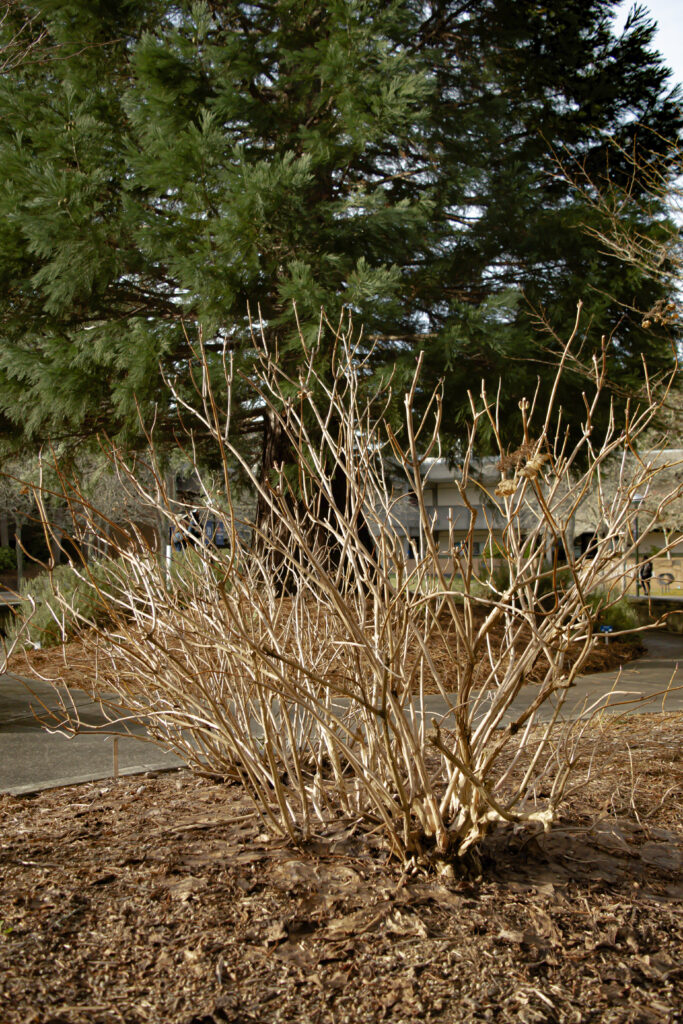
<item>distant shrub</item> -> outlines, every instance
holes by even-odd
[[[571,569],[567,566],[561,565],[554,569],[550,562],[544,562],[540,568],[540,578],[536,587],[536,597],[540,605],[544,607],[550,603],[547,599],[551,594],[554,600],[555,594],[571,587],[573,580]],[[511,579],[511,572],[508,563],[502,559],[484,568],[484,581],[491,584],[500,594],[516,584],[515,578]],[[528,552],[523,557],[528,558]]]
[[[493,569],[487,577],[488,581],[495,587],[496,591],[502,593],[510,586],[510,570],[507,562],[503,562],[494,566]]]
[[[599,587],[587,595],[586,600],[596,627],[611,626],[616,632],[637,630],[640,624],[636,613],[625,596],[606,607],[607,597],[605,590]],[[555,599],[555,595],[572,586],[573,580],[571,571],[568,566],[559,567],[553,575],[551,565],[546,564],[543,571],[547,574],[539,581],[538,596],[540,606],[546,610]]]
[[[480,556],[486,560],[503,558],[505,554],[503,545],[493,538],[489,538],[486,542]]]
[[[10,572],[16,568],[16,554],[14,550],[8,547],[0,547],[0,573]]]
[[[227,585],[230,574],[231,562],[229,549],[220,549],[212,548],[212,557],[208,557],[202,548],[188,547],[178,551],[173,551],[171,559],[169,582],[174,589],[190,588],[193,580],[206,577],[208,573],[216,586]]]
[[[109,618],[106,605],[91,584],[83,580],[71,564],[56,566],[51,575],[44,574],[24,582],[21,588],[22,602],[15,610],[15,616],[7,631],[7,638],[10,642],[21,634],[21,641],[44,647],[54,646],[73,638],[83,627],[81,619],[87,619],[98,625],[105,625]],[[101,564],[94,560],[86,570],[81,566],[80,573],[88,572],[99,587],[105,586],[106,576]],[[65,606],[75,609],[72,615],[65,611]],[[59,591],[61,598],[56,597],[55,590]]]
[[[589,596],[589,602],[596,613],[596,626],[611,626],[616,631],[624,631],[637,630],[640,624],[636,611],[628,601],[626,597],[623,597],[609,607],[601,607],[605,600],[605,592],[598,590]]]

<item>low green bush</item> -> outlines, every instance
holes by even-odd
[[[110,618],[107,602],[98,594],[97,587],[104,594],[120,570],[125,575],[122,560],[92,560],[78,573],[71,564],[56,566],[51,575],[42,574],[23,583],[21,589],[22,603],[14,608],[14,617],[6,632],[8,641],[14,640],[20,633],[22,642],[43,647],[54,646],[73,638],[82,626],[82,619],[87,620],[98,626],[106,626]],[[171,588],[187,593],[187,601],[192,600],[192,582],[209,572],[215,586],[225,586],[227,582],[229,554],[225,552],[225,568],[220,557],[211,562],[194,549],[190,548],[173,554],[169,579]],[[64,611],[65,605],[75,610],[70,614]],[[55,596],[56,589],[61,594],[61,601]]]
[[[564,564],[554,567],[551,563],[547,562],[543,564],[541,571],[542,574],[538,586],[537,594],[539,598],[561,591],[566,590],[572,586],[574,579],[571,569]]]
[[[0,547],[0,573],[10,572],[16,569],[16,554],[14,550],[8,547]]]
[[[494,566],[493,570],[487,578],[499,593],[505,592],[510,584],[510,568],[505,561]]]
[[[73,637],[78,632],[78,615],[99,625],[105,624],[109,618],[106,606],[93,587],[85,580],[81,579],[71,564],[56,566],[51,575],[43,574],[23,582],[21,589],[22,602],[14,610],[14,618],[7,630],[7,638],[11,643],[21,632],[21,640],[29,644],[45,647],[55,646]],[[105,587],[107,577],[102,564],[94,560],[87,569],[99,587]],[[74,608],[77,615],[65,615],[62,604],[56,597],[55,590],[59,591],[64,601]]]
[[[203,578],[209,573],[214,584],[220,586],[227,586],[231,563],[229,549],[214,549],[210,557],[205,550],[189,547],[172,553],[170,567],[170,582],[172,587],[191,590],[192,579]]]
[[[597,590],[589,596],[588,600],[596,615],[596,626],[611,626],[615,632],[637,630],[640,624],[636,611],[629,602],[627,598],[623,597],[607,608],[603,607],[605,596],[604,591]]]

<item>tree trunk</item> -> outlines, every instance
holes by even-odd
[[[161,563],[164,564],[167,557],[167,550],[171,545],[171,529],[169,521],[160,508],[157,514],[157,530],[159,538],[158,556]],[[168,470],[164,475],[164,481],[167,499],[170,510],[175,511],[175,504],[177,500],[176,472]]]
[[[267,488],[270,481],[272,472],[276,467],[283,463],[287,464],[292,462],[294,457],[292,447],[281,425],[268,409],[264,414],[264,424],[262,444],[260,477],[259,481],[262,487]],[[268,503],[259,492],[257,504],[256,521],[259,526],[270,519],[272,513]]]
[[[21,539],[23,523],[23,518],[15,517],[15,549],[16,559],[17,581],[17,590],[20,590],[23,580],[24,555],[21,543]]]
[[[576,522],[575,515],[573,515],[568,522],[565,533],[565,537],[567,548],[565,554],[567,561],[573,561],[574,553],[575,536],[576,528]]]
[[[324,570],[334,576],[340,564],[341,546],[332,534],[341,517],[346,517],[349,494],[349,481],[342,467],[337,466],[329,470],[330,498],[322,486],[312,488],[308,503],[291,493],[285,499],[300,522],[310,518],[309,546],[322,558]],[[267,500],[259,494],[257,506],[256,521],[259,530],[254,540],[255,547],[264,556],[270,573],[282,592],[291,594],[297,587],[296,572],[286,565],[286,556],[281,550],[289,551],[294,543],[286,523],[270,506]],[[293,464],[297,461],[296,453],[282,426],[271,414],[266,414],[264,426],[260,482],[265,490],[272,482],[273,469]],[[355,521],[355,534],[370,555],[374,552],[374,540],[365,516],[361,513]],[[302,554],[297,545],[292,553],[295,558],[300,558]],[[330,433],[334,437],[334,427],[330,424]]]
[[[55,567],[60,564],[62,553],[62,542],[64,535],[64,509],[57,509],[50,517],[51,523],[51,527],[47,532],[47,541],[50,554],[51,566]]]
[[[7,514],[2,514],[0,517],[0,547],[8,548],[10,543],[9,538],[9,523]]]
[[[295,576],[285,563],[285,557],[278,547],[289,547],[286,522],[271,507],[267,499],[260,492],[257,499],[256,518],[256,528],[252,541],[254,548],[264,560],[267,571],[275,582],[278,590],[284,593],[292,593],[297,587]],[[293,448],[279,422],[268,409],[264,414],[260,477],[259,482],[262,489],[267,490],[273,483],[272,477],[274,469],[283,464],[291,464],[294,459]]]

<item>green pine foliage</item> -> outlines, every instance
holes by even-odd
[[[102,429],[133,440],[139,430],[138,408],[162,428],[171,415],[158,368],[187,381],[188,341],[201,323],[211,359],[226,343],[239,369],[248,373],[253,354],[248,318],[261,319],[284,359],[294,360],[295,308],[307,340],[317,335],[321,305],[333,322],[347,307],[374,345],[377,369],[395,366],[399,386],[422,348],[432,381],[445,377],[449,433],[460,434],[467,390],[504,373],[510,409],[529,388],[529,366],[543,378],[559,344],[537,315],[566,338],[580,297],[586,304],[583,358],[589,359],[604,333],[613,337],[610,369],[619,387],[630,391],[642,382],[642,353],[656,370],[667,365],[669,349],[636,315],[662,296],[662,287],[605,255],[583,227],[593,213],[554,171],[553,150],[568,153],[598,179],[607,163],[610,135],[628,150],[639,145],[639,125],[661,141],[661,152],[648,155],[665,166],[680,129],[680,115],[645,14],[636,12],[619,39],[612,32],[613,0],[573,0],[542,6],[527,0],[481,0],[464,6],[447,0],[332,0],[322,7],[300,0],[194,2],[35,0],[15,4],[13,18],[38,14],[31,31],[48,30],[40,48],[0,79],[2,184],[0,188],[0,415],[33,438],[90,435]],[[261,438],[268,418],[236,403],[246,438]],[[567,408],[580,416],[581,367],[567,386]],[[648,230],[656,231],[660,210],[654,207]]]

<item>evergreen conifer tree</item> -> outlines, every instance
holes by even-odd
[[[467,388],[504,371],[512,409],[528,386],[529,360],[543,373],[556,347],[552,336],[533,327],[528,311],[541,309],[560,336],[567,333],[579,297],[587,306],[586,358],[604,333],[613,333],[612,374],[625,390],[637,385],[643,351],[660,368],[669,357],[641,328],[637,314],[662,296],[662,286],[632,267],[627,272],[581,229],[590,207],[553,172],[553,148],[568,152],[594,172],[604,163],[609,135],[626,148],[638,145],[639,123],[662,139],[677,139],[681,119],[660,58],[652,49],[652,27],[642,13],[633,16],[620,39],[612,33],[613,0],[570,0],[541,7],[530,0],[433,0],[333,0],[320,7],[303,0],[178,2],[155,0],[21,0],[13,10],[40,38],[40,55],[9,70],[0,80],[0,154],[4,179],[0,192],[0,412],[31,436],[88,436],[99,429],[134,436],[138,409],[165,417],[158,367],[181,374],[196,325],[202,325],[209,353],[226,343],[246,369],[252,356],[247,309],[261,318],[284,359],[295,357],[294,303],[305,334],[316,333],[321,305],[333,321],[346,305],[376,345],[375,361],[408,370],[421,347],[432,379],[444,375],[451,415],[445,426],[456,437]],[[278,455],[266,418],[247,403],[241,411],[243,431],[262,442],[265,465]],[[583,383],[579,372],[568,386],[568,406]],[[653,157],[666,167],[667,144]],[[644,229],[657,231],[657,209]]]

